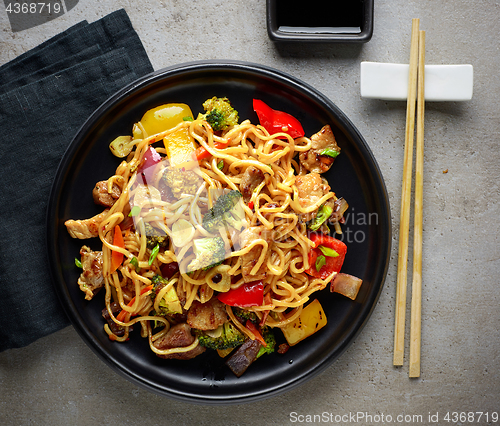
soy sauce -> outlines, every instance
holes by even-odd
[[[327,33],[361,33],[363,28],[364,16],[364,0],[276,0],[276,21],[279,31],[288,32]]]

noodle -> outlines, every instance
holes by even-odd
[[[327,190],[308,205],[303,204],[296,182],[301,166],[293,157],[312,148],[311,138],[303,137],[294,139],[286,133],[271,134],[260,125],[254,125],[248,119],[217,135],[206,121],[198,119],[179,123],[173,128],[155,135],[148,135],[142,123],[137,123],[143,138],[135,140],[135,149],[118,166],[115,173],[107,182],[108,194],[117,186],[121,193],[99,224],[98,236],[102,243],[102,266],[105,290],[105,306],[110,318],[123,333],[119,336],[108,323],[104,329],[112,340],[126,341],[132,324],[141,323],[143,336],[148,338],[151,350],[161,356],[186,353],[196,349],[199,343],[196,337],[191,344],[161,350],[157,344],[177,322],[177,318],[158,315],[170,291],[181,296],[183,312],[188,311],[196,302],[205,303],[216,297],[217,293],[205,278],[206,272],[202,270],[189,271],[189,267],[196,257],[195,240],[221,235],[227,255],[224,261],[231,280],[230,288],[234,290],[249,282],[245,275],[260,276],[266,297],[261,306],[252,306],[246,310],[255,312],[266,326],[281,328],[295,320],[312,294],[324,288],[333,279],[335,272],[325,279],[315,278],[305,273],[310,267],[309,254],[314,245],[308,236],[306,224],[302,219],[336,196]],[[208,158],[182,164],[179,186],[169,186],[170,195],[162,189],[163,179],[175,166],[166,159],[167,149],[160,147],[155,151],[165,159],[145,171],[140,169],[151,146],[181,129],[209,153]],[[222,194],[234,189],[243,193],[249,169],[262,177],[261,181],[251,188],[245,203],[241,203],[241,227],[226,231],[222,227],[215,235],[204,228],[203,217]],[[177,261],[180,270],[159,290],[152,291],[154,278],[164,266]],[[230,306],[226,305],[227,314],[231,322],[246,336],[255,340],[255,334],[238,320]],[[241,230],[258,229],[271,233],[271,240],[264,234],[243,243]],[[118,224],[122,232],[124,244],[120,247],[112,238]],[[185,172],[189,172],[193,182],[190,187],[183,183]],[[114,257],[123,255],[123,261],[113,271]],[[173,224],[187,223],[185,231],[174,229]],[[112,307],[113,302],[120,306],[121,312],[115,316]],[[162,324],[162,330],[153,334],[154,325]],[[157,238],[156,247],[151,245],[151,238]],[[253,263],[248,267],[248,258],[253,256]]]

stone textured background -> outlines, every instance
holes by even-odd
[[[423,424],[435,424],[427,416],[438,413],[441,425],[446,412],[500,412],[500,320],[499,293],[500,251],[499,244],[500,118],[499,106],[500,35],[500,4],[499,0],[455,1],[405,0],[375,0],[374,36],[366,45],[277,46],[268,38],[265,21],[266,6],[264,0],[189,0],[111,0],[95,2],[81,0],[69,13],[44,25],[13,34],[2,3],[0,7],[0,65],[8,61],[81,20],[94,21],[119,8],[125,7],[156,69],[187,61],[206,59],[234,59],[260,63],[289,73],[317,88],[341,108],[365,137],[379,164],[387,184],[393,216],[393,246],[391,263],[383,292],[368,324],[342,357],[320,375],[287,393],[264,401],[237,406],[208,407],[192,405],[156,396],[121,378],[101,362],[70,327],[21,349],[0,353],[0,424],[99,424],[246,425],[312,423],[295,418],[289,413],[307,415],[363,413],[391,415],[395,423],[399,414],[422,415]],[[359,90],[359,65],[361,61],[408,62],[411,21],[415,17],[420,18],[421,29],[426,31],[427,64],[472,64],[474,68],[474,96],[466,103],[428,103],[426,110],[426,142],[424,186],[422,373],[419,379],[408,379],[408,360],[402,368],[392,367],[392,355],[398,232],[406,103],[360,99]],[[373,419],[358,424],[384,424]]]

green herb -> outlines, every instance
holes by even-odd
[[[325,257],[320,255],[320,256],[317,257],[315,264],[316,270],[319,272],[321,269],[326,263],[326,259]]]
[[[77,258],[75,258],[75,265],[79,268],[83,268],[81,261]]]
[[[189,116],[185,116],[184,118],[183,116],[183,121],[193,121],[193,117]]]
[[[135,257],[133,257],[130,262],[135,268],[136,272],[139,272],[140,268],[139,266],[138,259]]]
[[[218,164],[217,163],[217,168],[220,170],[222,170],[224,166],[224,160],[220,160]]]
[[[318,212],[315,218],[310,222],[309,227],[312,231],[314,231],[318,230],[325,221],[330,217],[333,212],[333,208],[329,206],[326,205],[322,205],[318,210]]]
[[[138,216],[141,210],[141,207],[139,206],[134,206],[131,210],[129,214],[129,217],[134,217]]]
[[[338,257],[339,255],[336,251],[330,248],[321,245],[317,247],[319,248],[319,249],[325,256],[332,257]]]
[[[159,252],[160,246],[158,243],[153,249],[152,251],[148,262],[149,266],[151,266],[154,260]]]
[[[333,158],[335,158],[339,155],[339,151],[334,150],[329,148],[325,148],[320,154],[320,155],[324,155],[329,156]]]

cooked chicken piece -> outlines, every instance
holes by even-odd
[[[191,333],[191,329],[187,323],[183,323],[172,326],[166,334],[154,342],[153,345],[158,349],[162,350],[174,348],[186,347],[190,345],[195,341],[195,337]],[[186,360],[191,359],[204,352],[206,348],[198,344],[195,348],[185,352],[174,353],[166,355],[157,354],[160,358]]]
[[[335,158],[330,155],[322,154],[326,150],[330,150],[339,153],[341,148],[337,144],[330,125],[325,125],[322,129],[311,137],[311,149],[300,154],[299,157],[301,165],[310,172],[323,173],[329,170],[334,161]]]
[[[95,204],[101,205],[107,207],[111,207],[121,195],[121,189],[114,182],[111,188],[111,192],[108,192],[108,181],[101,181],[96,183],[92,193]]]
[[[297,176],[295,182],[298,192],[298,201],[302,208],[307,208],[313,205],[322,197],[330,191],[330,187],[326,181],[317,173],[313,172],[305,175],[301,175]],[[315,211],[305,214],[304,220],[308,221],[314,218],[318,210]]]
[[[102,251],[92,251],[88,246],[82,246],[80,251],[81,257],[81,262],[83,271],[78,280],[78,284],[81,290],[86,294],[85,299],[90,301],[97,292],[104,284],[103,273],[102,269],[103,265],[102,256]]]
[[[105,209],[102,213],[85,220],[68,220],[65,222],[68,232],[72,238],[85,239],[96,237],[99,235],[99,226],[109,209]]]
[[[244,201],[247,203],[249,202],[252,196],[253,191],[263,182],[264,178],[264,173],[259,169],[253,166],[249,166],[244,172],[240,182],[240,192],[242,193]]]
[[[268,248],[265,259],[256,274],[251,275],[251,271],[257,263],[261,255],[263,248],[263,246],[259,244],[255,246],[247,253],[241,256],[242,266],[242,276],[245,282],[250,282],[264,279],[267,275],[267,260],[270,254],[270,251],[273,241],[274,232],[263,226],[251,226],[240,233],[240,246],[242,249],[249,245],[254,241],[258,239],[264,239],[268,244]]]
[[[211,300],[203,304],[195,300],[188,311],[187,320],[188,325],[199,330],[213,330],[228,321],[228,317],[224,303],[220,302],[217,298],[212,298]]]

